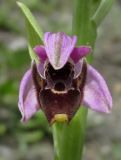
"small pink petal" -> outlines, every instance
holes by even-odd
[[[21,82],[20,86],[19,95],[19,99],[18,106],[20,111],[22,115],[22,121],[25,122],[29,119],[36,113],[39,108],[38,102],[37,101],[36,94],[32,79],[32,75],[31,70],[28,70],[25,74]]]
[[[34,50],[37,55],[39,58],[41,63],[44,63],[47,58],[46,52],[44,46],[40,45],[38,45],[34,47]]]
[[[95,70],[92,66],[88,65],[87,75],[87,79],[86,84],[84,90],[84,97],[83,104],[88,107],[89,107],[94,110],[100,112],[102,112],[109,113],[112,107],[112,98],[109,91],[106,83],[102,76]]]
[[[44,39],[45,48],[49,61],[55,70],[60,69],[65,65],[68,60],[70,55],[76,44],[76,36],[71,37],[66,35],[67,34],[59,32],[57,33],[53,33],[47,32],[46,34],[45,32]]]
[[[75,47],[72,52],[71,55],[72,60],[76,63],[83,57],[84,57],[90,53],[91,51],[91,47],[87,46],[81,46],[78,48]]]

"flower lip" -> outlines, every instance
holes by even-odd
[[[50,63],[47,64],[45,73],[46,79],[43,81],[46,81],[46,86],[38,92],[40,103],[42,109],[46,115],[48,120],[50,123],[55,121],[59,119],[54,117],[59,117],[55,115],[67,115],[68,119],[68,121],[70,121],[75,113],[78,109],[81,103],[83,96],[83,90],[85,79],[86,62],[84,60],[82,67],[82,71],[79,76],[79,78],[74,79],[74,65],[69,62],[61,69],[60,70],[56,70],[52,67]],[[63,116],[60,118],[64,119]],[[80,86],[81,90],[79,88]]]
[[[66,88],[64,83],[60,81],[61,82],[57,82],[54,87],[54,90],[59,91],[64,91],[65,89]]]
[[[39,95],[39,99],[42,101],[40,101],[42,108],[42,109],[46,115],[49,122],[51,123],[52,120],[56,118],[54,117],[58,114],[62,115],[62,114],[66,115],[64,114],[68,115],[68,120],[69,122],[72,118],[75,112],[76,112],[80,105],[80,92],[77,90],[70,89],[67,93],[61,94],[53,93],[51,89],[45,89],[41,91]]]

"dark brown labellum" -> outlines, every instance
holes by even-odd
[[[39,74],[37,70],[36,64],[33,64],[33,79],[36,90],[38,102],[39,102],[41,108],[44,112],[47,117],[47,118],[50,123],[53,121],[53,117],[57,114],[62,114],[67,115],[69,121],[70,121],[80,106],[81,103],[83,98],[83,91],[86,79],[87,65],[85,59],[83,62],[81,74],[75,79],[74,78],[74,66],[72,63],[68,62],[66,64],[62,69],[56,70],[52,67],[50,63],[47,63],[45,67],[45,79],[42,79]]]

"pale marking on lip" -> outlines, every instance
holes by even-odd
[[[66,94],[68,91],[67,90],[63,91],[58,91],[54,89],[51,89],[52,92],[56,94]]]

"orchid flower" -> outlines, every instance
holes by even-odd
[[[48,32],[44,34],[44,45],[38,45],[34,47],[35,54],[36,54],[39,60],[38,64],[32,61],[32,65],[30,69],[26,72],[22,80],[20,85],[19,96],[19,101],[18,103],[19,109],[22,115],[22,121],[28,121],[40,108],[44,112],[49,122],[53,123],[58,120],[67,121],[69,122],[73,117],[81,105],[88,107],[98,112],[109,113],[112,107],[112,99],[109,91],[105,81],[98,71],[86,62],[85,56],[91,53],[91,46],[82,46],[76,47],[76,43],[77,39],[75,35],[71,37],[62,32],[56,33],[52,33]]]

